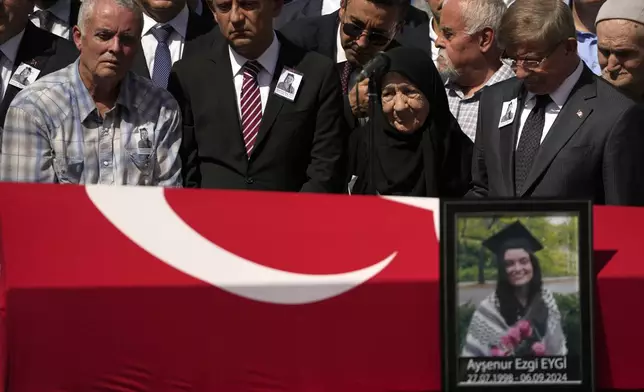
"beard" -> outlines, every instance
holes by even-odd
[[[460,77],[460,74],[451,61],[448,56],[444,49],[439,49],[438,60],[439,68],[438,70],[441,77],[445,84],[448,80],[454,81]]]

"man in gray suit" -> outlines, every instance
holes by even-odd
[[[578,57],[574,22],[570,9],[560,0],[522,0],[512,4],[505,13],[498,32],[499,43],[505,50],[504,62],[514,69],[516,77],[488,87],[482,92],[472,169],[472,187],[468,195],[474,197],[589,199],[598,204],[629,205],[644,205],[644,133],[640,130],[644,121],[644,108],[595,75]],[[501,123],[502,108],[506,102],[515,102],[517,112],[512,123]]]

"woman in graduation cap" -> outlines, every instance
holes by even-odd
[[[462,357],[519,356],[542,355],[558,356],[567,354],[566,340],[561,325],[561,316],[552,293],[542,286],[541,270],[535,253],[543,248],[542,244],[529,232],[521,222],[516,221],[482,243],[496,255],[498,263],[497,289],[480,303],[471,320],[462,351]]]

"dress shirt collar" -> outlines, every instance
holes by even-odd
[[[184,39],[186,38],[188,23],[189,16],[190,12],[186,4],[182,10],[172,19],[165,24],[172,26],[175,31]],[[148,15],[144,13],[143,15],[144,19],[143,34],[141,35],[146,35],[150,33],[152,29],[156,27],[164,24],[158,22]]]
[[[25,32],[24,28],[22,31],[11,38],[1,45],[0,46],[0,50],[5,57],[13,63],[11,64],[15,63],[20,44]]]
[[[348,61],[347,60],[345,52],[342,46],[341,33],[340,31],[342,23],[340,23],[337,30],[336,47],[336,63],[340,63]]]
[[[266,49],[264,53],[257,58],[257,60],[265,71],[267,71],[272,77],[274,73],[279,55],[280,45],[279,41],[274,32],[273,33],[273,39],[271,45]],[[236,76],[241,70],[244,64],[249,60],[234,51],[229,44],[229,54],[233,75]]]
[[[579,64],[573,73],[567,77],[564,81],[554,92],[550,94],[550,97],[554,103],[558,106],[559,110],[561,110],[568,98],[572,90],[577,83],[583,71],[584,65],[583,61],[579,60]],[[530,101],[535,95],[535,94],[528,92],[526,98],[526,102]]]
[[[485,87],[493,85],[500,82],[511,78],[515,76],[515,74],[509,66],[503,63],[502,63],[501,67],[488,79],[484,86]],[[459,95],[463,98],[462,89],[458,84],[448,79],[445,83],[445,87],[456,92],[460,93]],[[473,97],[481,93],[485,89],[482,88],[472,95]]]
[[[58,0],[55,4],[45,10],[50,12],[59,19],[63,21],[68,24],[70,20],[71,6],[70,0]],[[34,5],[34,12],[41,11],[42,9]]]
[[[434,31],[433,24],[433,17],[431,17],[429,21],[429,35],[432,45],[437,41],[438,37],[437,33]]]
[[[90,114],[94,112],[98,113],[95,103],[87,88],[84,84],[81,78],[79,68],[79,58],[69,68],[69,78],[71,82],[72,89],[76,98],[79,111],[79,118],[82,122],[86,120]],[[139,105],[138,97],[134,88],[134,84],[131,79],[135,77],[129,70],[120,84],[119,89],[119,94],[116,101],[116,105],[118,105],[129,110],[136,110]]]

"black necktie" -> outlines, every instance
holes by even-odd
[[[515,155],[515,193],[519,195],[527,178],[540,146],[545,122],[545,112],[546,107],[551,101],[550,95],[538,95],[536,98],[536,104],[530,113],[524,125]]]

